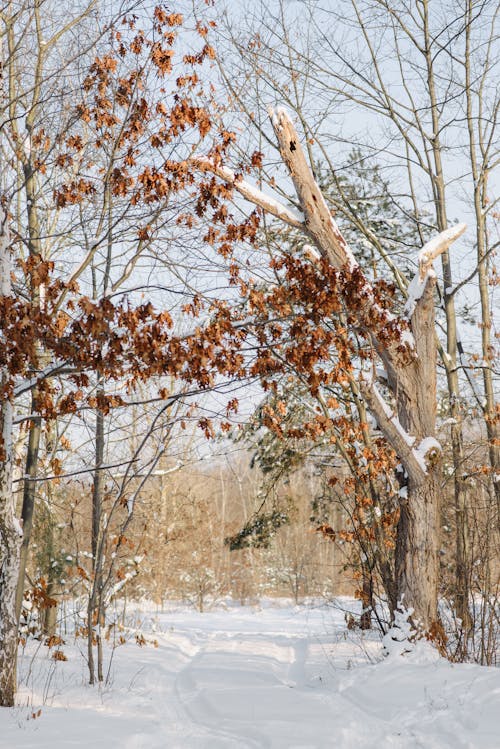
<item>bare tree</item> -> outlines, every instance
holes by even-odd
[[[0,633],[2,645],[0,652],[0,706],[9,706],[13,704],[16,686],[17,620],[15,606],[15,593],[18,575],[18,564],[12,564],[10,560],[18,560],[21,546],[22,530],[17,517],[12,481],[13,463],[13,405],[8,397],[2,396],[1,413],[2,459],[0,463],[0,582]],[[0,251],[0,270],[1,296],[8,297],[11,292],[11,243],[9,233],[7,206],[3,203],[1,207]],[[8,382],[8,373],[2,371],[0,383],[3,389]]]

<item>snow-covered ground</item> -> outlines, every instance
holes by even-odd
[[[0,710],[0,748],[5,749],[113,749],[243,749],[249,747],[287,749],[346,748],[498,749],[500,745],[500,670],[470,665],[450,665],[424,646],[403,657],[393,654],[383,659],[381,643],[373,636],[367,638],[346,629],[342,612],[329,606],[267,605],[260,607],[231,606],[201,614],[186,608],[173,606],[159,614],[152,609],[134,614],[128,642],[114,649],[107,684],[99,688],[87,686],[83,639],[62,646],[68,661],[53,661],[46,647],[31,641],[20,660],[19,674],[21,683],[17,708]],[[157,645],[138,646],[133,635],[139,627],[147,640],[156,639]],[[108,645],[106,652],[107,663],[112,652]]]

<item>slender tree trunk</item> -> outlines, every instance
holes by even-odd
[[[21,550],[19,577],[16,598],[16,607],[18,622],[21,613],[25,576],[33,523],[33,517],[35,505],[36,485],[35,480],[38,468],[38,459],[41,431],[41,418],[35,418],[30,422],[26,460],[22,510],[23,532],[23,538]],[[32,156],[29,150],[23,156],[24,185],[28,223],[27,243],[30,257],[42,258],[42,251],[41,234],[38,207],[40,194],[37,175],[37,171],[32,162]],[[38,108],[35,102],[26,119],[26,129],[30,138],[38,113]],[[31,304],[35,310],[41,306],[43,298],[39,286],[33,286],[31,290]],[[37,390],[34,388],[31,399],[31,413],[37,413]],[[44,360],[42,346],[39,346],[40,361]]]
[[[105,438],[104,433],[104,413],[97,408],[96,413],[95,438],[95,470],[93,480],[92,507],[92,545],[93,573],[92,592],[89,602],[89,611],[92,615],[89,619],[89,666],[90,684],[95,683],[95,667],[92,650],[94,637],[93,628],[94,620],[96,628],[95,637],[97,647],[97,678],[99,682],[103,682],[103,652],[102,633],[105,622],[104,584],[103,565],[104,543],[103,512],[104,473],[101,469],[104,463]],[[106,262],[104,270],[103,283],[103,294],[106,295],[110,281],[110,277],[113,252],[113,201],[108,185],[107,192],[107,213],[108,225]],[[98,399],[104,396],[103,378],[98,374],[96,394]],[[93,294],[95,299],[97,293],[97,280],[96,269],[92,265]]]
[[[7,400],[3,400],[1,407],[1,425],[0,498],[0,706],[13,706],[15,697],[16,683],[17,640],[16,592],[19,570],[19,559],[22,536],[22,531],[15,514],[15,500],[12,484],[12,404]]]
[[[99,594],[99,600],[97,610],[97,622],[98,620],[97,628],[97,677],[99,682],[103,682],[104,678],[103,663],[103,630],[105,623],[105,614],[102,596],[102,585]]]
[[[0,372],[0,706],[13,706],[15,697],[16,686],[17,638],[16,591],[19,572],[19,559],[22,536],[22,529],[16,516],[15,497],[12,484],[13,454],[12,434],[13,430],[13,406],[9,395],[4,391],[9,381],[9,373],[7,369]],[[11,279],[10,242],[7,212],[3,204],[0,204],[0,296],[9,296],[11,292]]]
[[[88,652],[89,680],[90,684],[95,684],[96,676],[93,648],[94,639],[97,645],[97,679],[101,682],[103,678],[102,661],[101,622],[102,616],[102,524],[103,473],[101,469],[104,458],[104,414],[98,409],[96,415],[95,438],[95,469],[93,482],[92,503],[92,563],[93,567],[92,588],[89,598],[88,611]],[[98,396],[103,394],[103,389],[98,387]]]
[[[35,502],[36,484],[32,479],[36,477],[38,462],[38,457],[41,429],[40,419],[34,419],[29,430],[28,448],[26,460],[22,511],[23,531],[23,538],[21,547],[19,575],[16,598],[16,610],[18,622],[20,617],[24,591],[24,582],[33,522],[33,515]],[[36,407],[35,403],[36,397],[34,392],[31,401],[32,412]]]
[[[389,609],[390,620],[393,621],[394,617],[394,612],[397,607],[398,602],[397,595],[397,587],[394,567],[385,551],[378,556],[377,564],[382,581],[383,588],[386,596]],[[383,543],[383,537],[379,532],[378,536],[381,546]]]
[[[443,292],[443,299],[446,318],[446,347],[447,359],[445,363],[449,398],[450,415],[452,419],[451,438],[454,469],[455,520],[456,528],[455,608],[466,629],[470,627],[471,619],[469,609],[468,541],[467,488],[463,480],[464,462],[462,418],[462,410],[460,402],[460,388],[457,364],[458,343],[457,322],[453,289],[452,271],[449,252],[442,252]],[[439,135],[441,128],[440,111],[435,82],[433,41],[430,29],[430,9],[428,0],[423,1],[423,25],[428,92],[434,137],[432,141],[432,154],[434,162],[434,172],[431,176],[438,231],[443,232],[448,226],[445,180],[442,159],[442,146]]]
[[[360,628],[363,630],[370,630],[372,627],[372,612],[374,608],[374,602],[373,577],[372,572],[366,565],[362,565],[362,611],[360,619]]]
[[[92,501],[92,537],[91,541],[92,547],[93,567],[95,571],[98,566],[97,561],[99,545],[101,523],[102,511],[103,475],[101,468],[103,464],[104,454],[104,417],[101,411],[97,410],[96,415],[95,440],[95,470],[93,482]],[[98,395],[104,394],[99,388]]]
[[[10,378],[8,368],[3,368],[0,372],[0,706],[10,706],[14,704],[16,688],[17,638],[17,622],[15,600],[19,566],[19,559],[22,531],[15,514],[15,500],[12,481],[13,461],[13,407],[8,388]],[[11,248],[7,209],[4,200],[4,195],[0,192],[0,296],[11,296]],[[2,39],[0,35],[0,108],[4,107],[4,74]]]
[[[488,443],[489,460],[493,478],[492,483],[496,501],[496,527],[500,529],[500,421],[496,412],[496,406],[493,363],[494,349],[492,342],[492,318],[490,306],[491,302],[488,273],[488,248],[487,213],[489,203],[488,188],[488,180],[490,168],[490,147],[480,118],[475,116],[473,100],[477,89],[479,92],[477,106],[481,109],[483,105],[482,96],[483,78],[480,86],[472,85],[473,72],[471,68],[471,29],[474,12],[473,0],[468,0],[466,4],[465,43],[465,92],[467,104],[467,124],[469,136],[469,151],[472,176],[474,183],[474,208],[475,216],[479,288],[481,313],[482,370],[485,402],[483,407]],[[489,60],[484,73],[488,72],[490,65]]]
[[[89,672],[89,682],[91,685],[95,684],[95,666],[93,646],[94,644],[93,640],[94,636],[94,620],[95,602],[93,590],[89,594],[87,610],[87,657]]]
[[[47,606],[43,611],[42,622],[42,631],[43,635],[49,638],[55,636],[57,627],[58,605],[51,606]],[[60,594],[60,585],[58,580],[51,576],[49,571],[49,578],[47,582],[46,595],[55,601]]]

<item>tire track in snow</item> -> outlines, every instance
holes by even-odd
[[[231,673],[243,676],[245,671],[233,666],[238,659],[237,650],[240,639],[217,641],[218,633],[213,633],[210,639],[179,673],[175,681],[175,689],[178,699],[192,722],[200,728],[204,738],[199,748],[240,747],[244,749],[267,749],[271,746],[263,733],[252,726],[246,726],[241,733],[236,725],[224,714],[227,707],[227,692],[237,692],[238,688],[231,679]],[[207,730],[211,740],[218,743],[208,743]],[[224,638],[226,633],[218,635]]]
[[[271,639],[264,635],[227,637],[226,633],[213,634],[211,639],[179,674],[175,682],[179,700],[194,722],[214,737],[228,742],[230,747],[273,749],[318,749],[325,746],[309,740],[310,728],[301,721],[305,704],[309,719],[325,722],[325,695],[306,682],[306,666],[309,643],[308,637],[280,637],[278,641],[275,634]],[[213,743],[214,749],[227,744]]]

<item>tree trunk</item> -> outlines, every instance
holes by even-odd
[[[12,482],[13,458],[12,434],[13,428],[13,407],[10,398],[4,391],[10,380],[8,370],[4,369],[0,374],[0,521],[0,706],[13,706],[15,697],[16,684],[17,639],[16,592],[19,570],[19,559],[22,536],[22,529],[16,516],[15,499]],[[0,296],[9,296],[11,292],[11,281],[10,242],[7,211],[0,204]]]
[[[467,492],[462,476],[464,465],[462,410],[460,402],[460,386],[457,367],[458,337],[455,297],[451,292],[453,288],[452,268],[449,255],[446,250],[441,255],[443,279],[443,302],[446,319],[446,358],[445,362],[449,400],[450,417],[453,421],[451,428],[451,438],[454,469],[455,520],[456,528],[455,608],[465,628],[469,629],[471,622],[469,608],[468,541],[469,532],[467,510]],[[440,139],[441,125],[441,104],[438,100],[434,67],[435,59],[431,29],[430,5],[427,0],[422,7],[423,32],[425,45],[424,52],[427,74],[427,84],[434,137],[432,141],[432,154],[435,168],[431,176],[437,225],[438,231],[444,231],[448,225],[445,175],[443,167],[443,147]]]
[[[403,462],[408,474],[407,496],[400,499],[400,519],[398,527],[396,562],[396,584],[399,602],[414,610],[414,623],[428,632],[437,624],[437,606],[439,571],[438,553],[440,538],[440,493],[442,476],[441,449],[436,440],[429,442],[430,453],[422,456],[425,466],[425,473],[416,474]],[[432,275],[423,281],[425,285],[417,303],[409,315],[417,352],[417,356],[406,372],[406,393],[395,388],[399,418],[407,433],[413,436],[418,446],[426,438],[434,439],[436,427],[437,395],[437,349],[435,327],[434,299],[435,279]]]
[[[360,630],[370,630],[372,627],[372,611],[374,610],[373,587],[373,579],[372,570],[365,566],[362,566],[362,610],[360,618]]]
[[[38,466],[38,458],[41,430],[41,418],[34,418],[30,423],[26,461],[22,511],[23,531],[23,539],[21,549],[19,576],[16,598],[16,607],[18,622],[21,612],[26,568],[32,529],[35,503],[36,483],[32,480],[36,478]],[[25,179],[24,183],[28,221],[28,232],[27,241],[30,257],[42,258],[42,248],[40,236],[40,225],[38,213],[39,190],[37,182],[37,172],[31,160],[31,154],[27,153],[23,166],[23,170]],[[42,295],[39,287],[32,285],[31,292],[31,301],[34,312],[40,308]],[[37,110],[34,106],[30,111],[26,121],[26,129],[31,133]],[[37,406],[37,388],[32,391],[31,404],[31,412],[36,414]],[[43,361],[43,349],[39,345],[40,365]]]
[[[2,445],[1,443],[2,458],[0,465],[0,706],[14,706],[16,683],[17,639],[16,593],[19,569],[19,559],[22,536],[22,531],[15,514],[15,501],[12,484],[12,404],[8,401],[4,401],[1,408]]]
[[[15,531],[7,528],[1,518],[0,523],[2,527],[0,533],[3,559],[0,571],[0,636],[2,644],[0,648],[0,706],[13,706],[16,689],[17,633],[17,620],[15,610],[15,592],[18,576],[16,563],[19,551],[19,543],[15,543],[21,538],[15,535]],[[10,540],[6,539],[7,534],[11,536]],[[4,477],[0,476],[0,481]],[[1,502],[4,497],[0,497]]]
[[[395,571],[388,556],[384,551],[383,553],[378,555],[377,562],[378,567],[382,582],[384,592],[386,596],[389,612],[390,621],[394,621],[394,613],[397,607],[398,601],[398,590],[395,575]],[[380,533],[379,535],[382,545],[383,539]]]
[[[476,237],[479,287],[481,310],[481,332],[483,363],[482,370],[485,401],[483,407],[488,443],[489,458],[492,475],[492,486],[496,501],[496,527],[500,530],[500,423],[496,409],[493,357],[495,352],[492,339],[492,320],[489,281],[490,243],[487,220],[490,199],[488,185],[490,170],[494,168],[484,130],[474,113],[474,99],[475,87],[471,82],[473,75],[471,60],[472,23],[475,13],[473,0],[468,0],[465,7],[465,32],[466,44],[465,67],[465,90],[467,105],[467,124],[469,135],[469,149],[472,177],[474,181],[474,208],[476,223]],[[483,90],[484,77],[478,90]]]
[[[93,564],[94,573],[98,567],[98,556],[102,510],[103,476],[101,468],[104,456],[104,417],[102,412],[97,409],[96,414],[95,443],[95,471],[93,480],[92,503],[92,536],[91,540]],[[98,389],[98,396],[103,395],[103,391]]]
[[[31,424],[29,432],[27,457],[26,458],[22,511],[21,515],[23,524],[23,536],[20,555],[19,577],[17,586],[16,601],[16,612],[18,622],[20,617],[24,592],[24,583],[32,528],[36,485],[33,480],[36,475],[38,463],[38,454],[40,441],[41,427],[40,419],[34,419]],[[31,401],[32,413],[35,407],[36,396],[34,392]]]
[[[94,599],[94,590],[93,587],[89,594],[89,597],[87,609],[87,657],[89,672],[89,684],[95,684],[95,665],[93,647],[94,620],[93,620],[95,608]]]
[[[415,625],[422,626],[429,631],[438,620],[437,604],[439,563],[438,553],[439,549],[439,535],[437,531],[439,527],[440,483],[439,478],[441,471],[437,468],[429,473],[428,479],[418,486],[412,486],[411,481],[408,487],[408,499],[401,501],[397,538],[396,557],[396,581],[399,603],[414,610],[413,620]]]
[[[57,626],[58,606],[57,603],[55,605],[49,606],[43,609],[42,616],[42,631],[43,635],[49,638],[55,636]],[[48,597],[56,601],[60,594],[60,585],[58,579],[49,579],[47,583],[46,593]]]
[[[98,409],[96,415],[95,438],[95,469],[93,482],[92,503],[92,559],[93,571],[92,586],[89,593],[88,616],[88,649],[89,683],[94,684],[96,679],[95,666],[93,650],[94,640],[97,645],[98,667],[97,679],[101,682],[103,678],[102,661],[101,627],[103,618],[102,605],[102,557],[103,551],[101,522],[102,518],[103,474],[101,469],[104,458],[104,414]],[[103,395],[103,389],[98,387],[97,391],[98,395]]]

